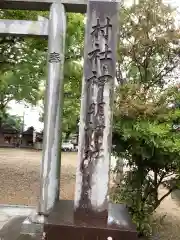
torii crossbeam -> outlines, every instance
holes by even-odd
[[[50,7],[52,3],[57,2],[62,3],[65,7],[66,12],[82,13],[86,13],[87,5],[88,0],[61,0],[63,1],[57,0],[59,1],[53,0],[0,0],[0,9],[7,9],[32,10],[36,10],[45,11],[49,10]]]

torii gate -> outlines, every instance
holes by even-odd
[[[11,230],[9,228],[9,234],[3,236],[3,240],[24,239],[29,239],[28,236],[32,239],[39,239],[56,240],[60,239],[69,240],[79,239],[80,240],[105,240],[138,239],[134,226],[131,222],[126,209],[124,205],[113,204],[108,202],[109,174],[111,151],[112,112],[114,84],[116,68],[116,51],[118,16],[118,2],[114,1],[102,0],[97,1],[89,0],[88,5],[86,0],[0,0],[0,9],[42,10],[50,10],[49,20],[40,17],[38,21],[6,20],[0,20],[0,35],[12,35],[21,36],[25,35],[38,36],[48,36],[48,78],[46,87],[45,110],[44,136],[43,143],[43,155],[41,169],[40,199],[36,211],[22,221],[21,225],[22,229],[19,233],[10,234]],[[63,104],[63,79],[64,55],[66,24],[66,11],[71,12],[86,13],[87,8],[87,17],[85,41],[84,66],[84,73],[83,78],[80,122],[78,160],[78,164],[76,178],[76,189],[74,201],[69,201],[59,200],[60,160],[61,124],[62,120],[62,116],[61,112]]]

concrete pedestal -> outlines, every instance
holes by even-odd
[[[73,201],[62,200],[58,202],[54,209],[49,216],[46,223],[44,228],[45,236],[45,240],[57,240],[61,239],[72,240],[76,239],[81,240],[125,240],[137,240],[138,238],[137,234],[136,229],[130,218],[127,210],[124,205],[114,204],[109,203],[108,214],[108,218],[105,224],[104,219],[98,218],[91,219],[91,217],[89,223],[86,216],[86,222],[83,215],[81,216],[75,217],[73,208],[74,204]]]
[[[94,216],[82,213],[74,214],[74,201],[60,200],[55,206],[53,210],[48,217],[46,222],[42,227],[42,231],[36,234],[32,234],[31,231],[25,235],[21,233],[22,229],[22,225],[24,221],[30,213],[32,209],[21,209],[24,211],[20,212],[18,211],[19,209],[16,210],[18,216],[8,219],[0,231],[0,239],[7,240],[41,240],[39,239],[48,240],[60,240],[58,239],[67,240],[132,240],[137,240],[138,238],[135,226],[132,222],[125,206],[124,205],[114,204],[109,203],[108,210],[108,219],[100,215]]]

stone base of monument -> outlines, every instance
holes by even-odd
[[[127,208],[123,205],[117,204],[113,204],[109,203],[108,210],[108,217],[106,221],[102,218],[94,218],[93,220],[91,217],[89,223],[86,218],[82,215],[80,220],[80,215],[78,220],[74,213],[74,202],[66,200],[60,200],[56,205],[52,212],[50,214],[44,227],[44,235],[46,240],[57,240],[61,239],[70,240],[123,240],[137,240],[138,238],[135,225],[132,222],[128,213]]]

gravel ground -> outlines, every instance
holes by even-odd
[[[36,205],[38,199],[39,185],[39,178],[41,155],[40,151],[17,149],[0,149],[0,204],[15,204],[32,205]],[[158,209],[155,217],[159,217],[158,218],[156,226],[157,240],[180,240],[180,202],[173,200],[170,195],[163,201],[161,205]],[[62,153],[61,181],[60,184],[61,188],[60,197],[62,199],[74,199],[74,193],[75,175],[76,167],[77,153]],[[163,194],[166,190],[162,187],[159,194]]]
[[[35,205],[38,199],[39,185],[40,170],[41,152],[32,150],[10,149],[0,149],[0,204],[12,204]],[[74,199],[74,185],[75,179],[76,161],[77,153],[62,153],[61,181],[60,183],[61,189],[60,195],[61,199]]]

